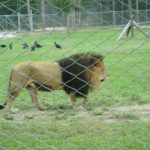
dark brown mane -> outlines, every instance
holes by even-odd
[[[95,53],[80,53],[72,55],[68,58],[70,58],[77,62],[81,62],[82,66],[83,64],[87,64],[85,66],[87,67],[94,64],[94,62],[99,61],[103,61],[104,57],[102,55]]]
[[[62,81],[64,84],[63,86],[66,93],[70,94],[72,92],[76,93],[76,96],[82,97],[86,97],[89,91],[90,87],[90,82],[87,78],[86,76],[86,72],[89,67],[93,65],[98,61],[103,61],[103,56],[95,53],[80,53],[72,55],[70,57],[59,60],[58,62],[62,70]]]

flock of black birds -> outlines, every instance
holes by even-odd
[[[31,51],[35,51],[36,48],[39,48],[44,47],[36,41],[35,41],[31,47],[30,49]],[[22,49],[29,49],[30,46],[25,42],[23,43],[22,44]],[[58,43],[54,42],[54,46],[58,49],[62,49],[62,48]],[[9,49],[13,49],[13,43],[12,42],[8,45]],[[8,46],[5,44],[0,44],[0,48],[5,48]]]

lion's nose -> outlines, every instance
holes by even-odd
[[[102,82],[106,79],[101,79],[101,83]]]

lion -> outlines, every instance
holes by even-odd
[[[79,53],[69,56],[71,57],[64,58],[54,62],[45,61],[45,62],[28,61],[17,64],[11,71],[9,82],[8,93],[6,101],[3,105],[0,105],[0,109],[2,109],[6,106],[10,112],[15,112],[18,110],[13,108],[14,101],[19,94],[22,89],[24,88],[28,91],[31,98],[33,104],[40,110],[45,110],[45,107],[38,101],[37,92],[40,91],[45,91],[60,90],[64,90],[70,97],[72,102],[72,106],[75,110],[76,106],[76,99],[81,96],[84,100],[84,104],[85,106],[88,100],[88,96],[89,92],[100,86],[101,82],[103,82],[108,76],[103,60],[104,58],[102,55],[94,53]]]

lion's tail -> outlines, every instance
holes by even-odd
[[[9,94],[11,83],[12,79],[12,75],[13,71],[12,69],[9,79],[8,94]],[[7,102],[6,100],[4,104],[0,104],[0,110],[5,108],[6,104],[7,106]]]
[[[6,101],[3,105],[1,103],[0,106],[0,110],[5,108],[5,107],[7,103]]]

